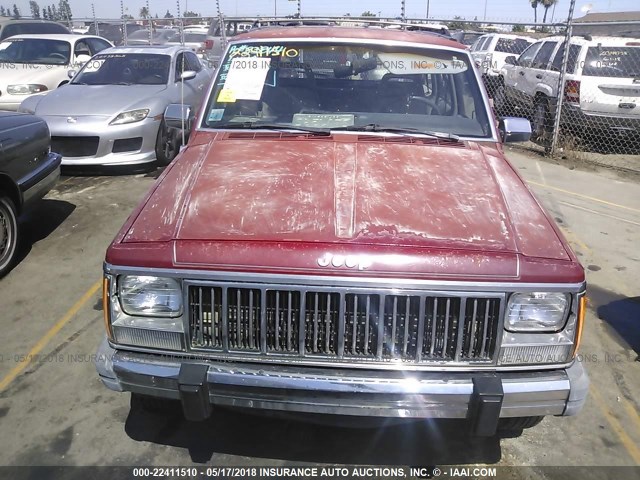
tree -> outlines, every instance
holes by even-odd
[[[6,16],[7,13],[4,7],[5,6],[0,6],[0,16]]]
[[[183,17],[187,17],[185,18],[192,17],[197,17],[201,16],[197,13],[192,11],[185,11],[183,15]]]
[[[150,15],[149,13],[149,9],[145,6],[140,9],[140,17],[146,19],[147,17],[148,19]]]
[[[60,20],[59,12],[58,11],[54,3],[51,6],[51,19],[55,20],[56,21]]]
[[[361,14],[361,17],[375,17],[377,16],[373,13],[367,10]]]
[[[460,16],[454,16],[454,21],[448,23],[447,25],[450,30],[466,30],[471,29],[470,25],[466,22],[462,21],[465,20]]]
[[[31,12],[32,18],[36,19],[40,19],[41,17],[40,12],[40,8],[37,2],[33,0],[31,0],[29,3],[30,8]]]
[[[537,23],[537,10],[538,4],[543,0],[529,0],[530,3],[532,8],[534,9],[534,22]]]
[[[512,29],[512,32],[517,33],[522,33],[526,32],[525,26],[521,25],[514,25]]]
[[[20,12],[16,4],[13,4],[13,13],[12,17],[15,19],[19,19],[20,17]]]
[[[558,0],[542,0],[542,2],[541,2],[544,7],[544,12],[543,23],[546,23],[547,16],[549,8],[558,2],[556,1]]]
[[[44,17],[50,20],[55,20],[51,6],[47,6],[47,15],[48,16]],[[44,12],[44,9],[43,10]]]
[[[133,16],[128,14],[125,14],[121,16],[121,19],[130,20],[134,20],[134,18]]]
[[[164,16],[164,18],[171,19],[169,18],[174,18],[172,14],[171,14],[169,10],[167,10]]]
[[[61,20],[71,21],[72,17],[72,12],[68,0],[60,0],[58,8],[60,19]]]

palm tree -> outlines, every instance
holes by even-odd
[[[539,2],[540,4],[542,0],[529,0],[532,8],[534,9],[534,23],[537,23],[537,9]]]
[[[145,19],[149,17],[149,9],[145,6],[140,9],[140,17]]]
[[[545,9],[544,13],[543,22],[544,23],[546,23],[546,20],[549,8],[555,4],[556,4],[558,0],[542,0],[542,2],[541,2]]]

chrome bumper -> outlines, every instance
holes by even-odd
[[[194,386],[192,380],[186,380],[185,372],[190,369],[202,371],[202,379],[199,383],[209,404],[284,411],[362,416],[421,418],[472,418],[476,413],[479,380],[490,380],[500,386],[503,393],[495,417],[511,417],[557,415],[574,415],[581,409],[586,399],[589,381],[581,363],[577,361],[567,369],[550,371],[486,373],[470,372],[414,372],[364,371],[324,368],[308,368],[244,363],[240,364],[182,359],[177,355],[162,356],[114,350],[105,339],[99,347],[96,364],[101,380],[110,389],[181,400],[185,407],[184,385]]]

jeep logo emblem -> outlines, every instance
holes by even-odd
[[[335,255],[328,253],[317,259],[317,262],[320,267],[327,267],[332,266],[337,268],[341,267],[352,268],[356,268],[359,270],[364,270],[371,266],[372,262],[369,258],[362,256],[353,256]]]

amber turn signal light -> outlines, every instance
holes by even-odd
[[[574,346],[573,355],[571,356],[575,357],[579,348],[581,341],[584,323],[586,312],[587,302],[587,298],[584,294],[579,300],[578,313],[576,329],[576,336]]]

